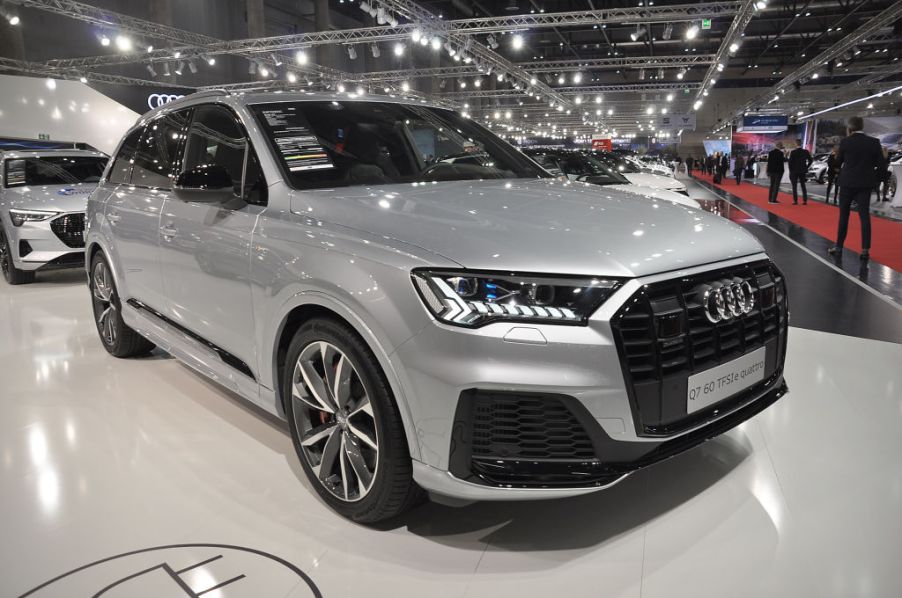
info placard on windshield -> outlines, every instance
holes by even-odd
[[[308,170],[330,169],[335,167],[326,151],[319,142],[301,113],[293,106],[280,106],[260,110],[263,117],[281,156],[289,170],[293,172]]]

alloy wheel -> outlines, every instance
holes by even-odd
[[[10,259],[8,242],[5,233],[0,229],[0,271],[5,279],[8,281],[10,277]]]
[[[323,341],[317,341],[307,345],[301,352],[295,365],[292,381],[292,410],[300,441],[302,452],[322,486],[338,499],[348,502],[360,501],[372,489],[378,467],[379,449],[379,436],[369,392],[350,358],[334,345]]]
[[[95,313],[98,329],[104,342],[110,347],[115,343],[117,334],[116,327],[117,317],[117,309],[115,301],[115,291],[109,269],[105,262],[101,260],[95,264],[92,276],[92,292],[95,303]]]

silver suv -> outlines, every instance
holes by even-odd
[[[788,322],[783,277],[751,236],[718,215],[583,183],[559,181],[483,127],[452,111],[399,99],[294,93],[229,95],[215,92],[188,96],[146,115],[128,132],[88,206],[86,239],[91,294],[101,340],[113,356],[132,356],[157,346],[287,422],[301,463],[317,492],[339,513],[359,521],[377,521],[400,513],[428,492],[463,499],[534,499],[570,496],[599,490],[640,468],[699,444],[761,411],[784,394],[783,367]]]
[[[37,271],[83,266],[84,260],[84,213],[87,200],[100,180],[108,159],[106,155],[96,151],[74,150],[44,150],[40,151],[12,151],[0,152],[0,261],[0,271],[9,284],[20,284],[32,282]]]

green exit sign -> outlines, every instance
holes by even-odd
[[[711,19],[703,19],[702,22],[702,29],[705,30],[710,30],[712,25],[712,23]]]
[[[45,133],[39,133],[38,138],[40,140],[50,140],[50,135]]]

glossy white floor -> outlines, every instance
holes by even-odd
[[[719,439],[633,476],[609,491],[571,500],[526,504],[478,504],[459,509],[427,504],[396,526],[377,530],[354,525],[332,514],[307,487],[284,429],[166,356],[118,361],[102,351],[92,324],[87,292],[78,273],[67,273],[27,287],[0,287],[0,596],[17,596],[80,566],[133,551],[165,545],[220,544],[251,549],[286,560],[308,575],[323,596],[682,596],[893,597],[902,595],[902,346],[793,328],[786,368],[791,393],[769,410]],[[110,586],[103,596],[188,596],[246,575],[202,596],[252,596],[258,598],[317,595],[295,570],[263,555],[234,548],[197,546],[134,554],[79,571],[37,591],[36,596],[90,596]]]

